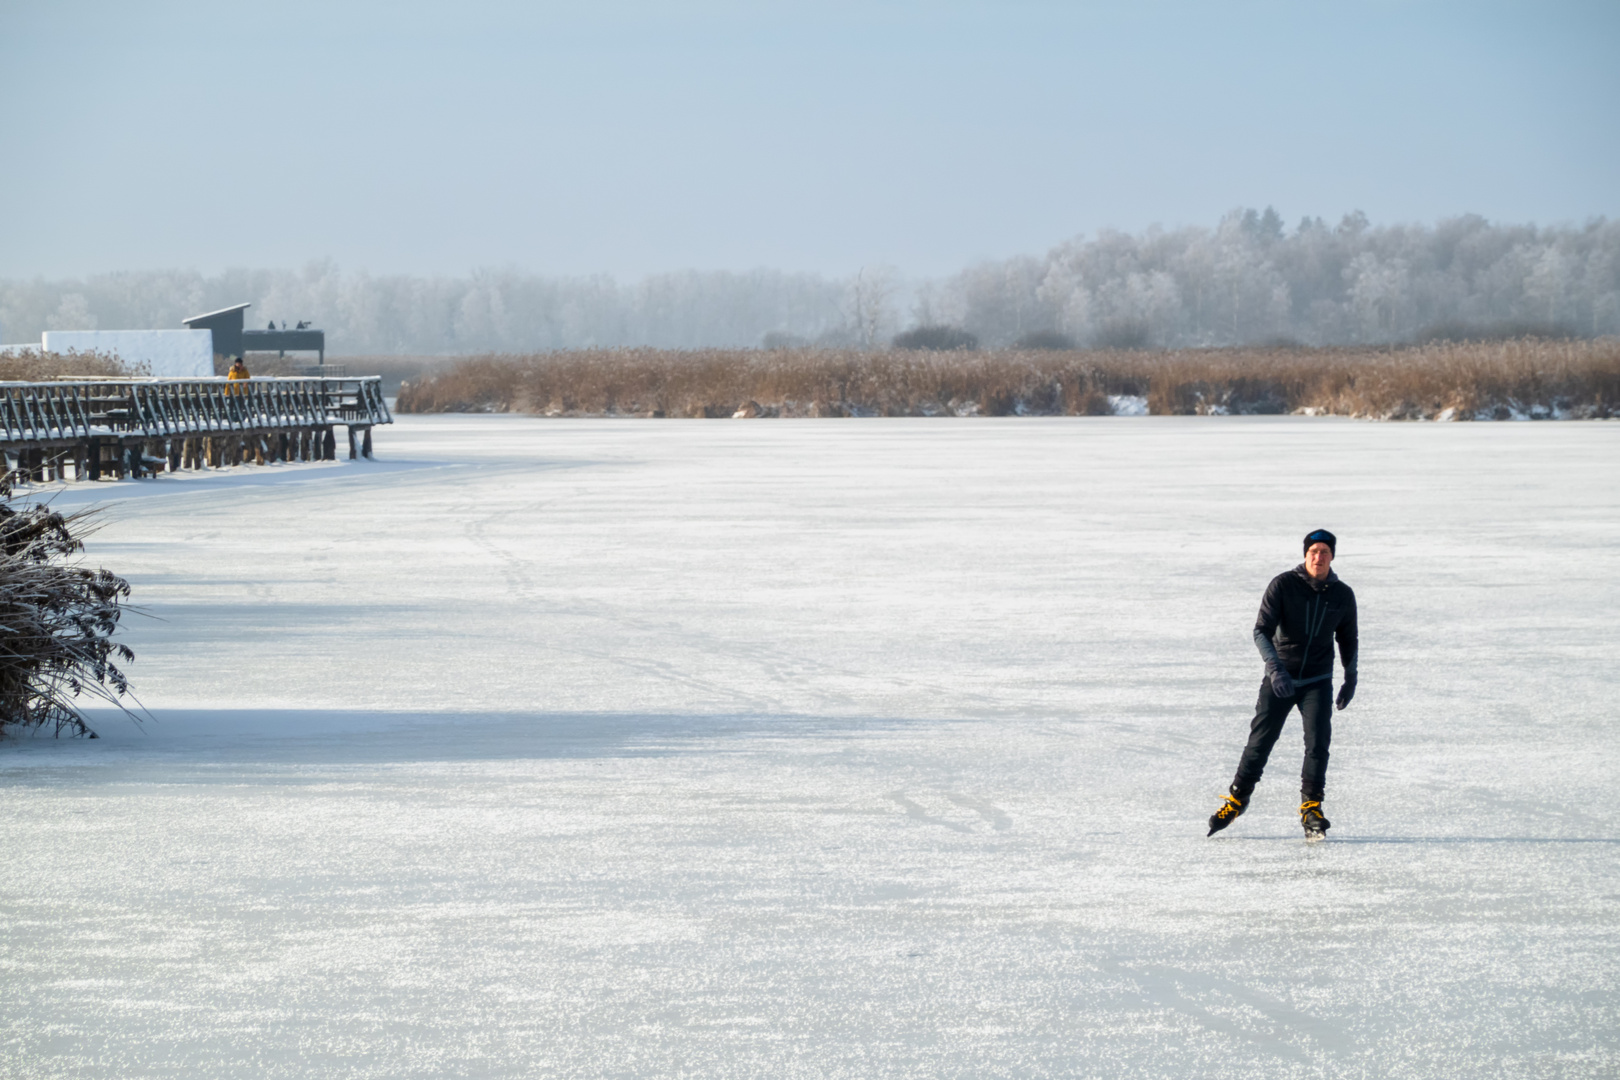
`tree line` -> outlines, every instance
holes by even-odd
[[[1525,335],[1591,337],[1620,334],[1620,223],[1597,219],[1580,226],[1497,224],[1471,214],[1428,225],[1374,226],[1358,211],[1333,224],[1308,216],[1291,229],[1272,208],[1233,211],[1214,226],[1103,233],[1073,239],[1045,253],[979,263],[944,278],[908,281],[887,267],[866,268],[848,278],[771,270],[665,273],[626,283],[607,276],[544,276],[507,269],[480,270],[464,277],[376,276],[318,261],[298,270],[235,269],[212,275],[183,271],[117,272],[73,280],[0,280],[0,338],[9,344],[36,341],[42,330],[178,327],[185,316],[249,300],[253,322],[308,320],[327,331],[330,353],[434,355],[650,346],[675,349],[800,346],[879,349],[909,330],[913,341],[1024,347],[1163,348],[1265,344],[1358,345]],[[916,334],[933,326],[957,333]]]

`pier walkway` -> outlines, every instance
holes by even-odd
[[[0,382],[0,445],[9,471],[37,481],[151,476],[159,472],[243,464],[247,462],[333,460],[336,456],[336,426],[347,428],[349,457],[372,457],[372,426],[393,423],[378,378],[262,377],[233,381],[217,377],[200,379],[67,379],[49,382]]]

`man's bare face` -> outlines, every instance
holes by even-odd
[[[1324,580],[1328,575],[1333,557],[1333,553],[1326,543],[1318,542],[1310,546],[1306,551],[1304,564],[1308,573],[1316,580]]]

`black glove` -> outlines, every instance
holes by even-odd
[[[1273,691],[1276,696],[1288,699],[1296,694],[1296,687],[1290,675],[1286,669],[1279,667],[1270,671],[1270,680]]]
[[[1336,696],[1336,705],[1338,710],[1343,711],[1351,702],[1355,694],[1357,682],[1357,674],[1353,671],[1346,674],[1345,678]]]

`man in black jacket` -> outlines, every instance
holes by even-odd
[[[1338,710],[1346,709],[1356,691],[1358,642],[1355,593],[1330,570],[1336,551],[1336,536],[1327,530],[1317,530],[1304,537],[1304,563],[1272,580],[1264,593],[1254,631],[1254,641],[1265,663],[1266,677],[1262,683],[1249,738],[1227,797],[1209,821],[1209,836],[1231,824],[1245,809],[1290,711],[1298,705],[1304,729],[1305,754],[1302,775],[1300,818],[1308,840],[1322,840],[1330,824],[1321,811],[1331,732],[1333,659],[1336,640],[1345,675],[1336,699]]]

